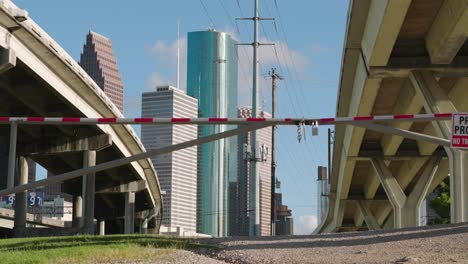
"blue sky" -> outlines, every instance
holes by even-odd
[[[251,21],[241,21],[235,22],[234,18],[244,16],[253,17],[253,0],[193,0],[151,1],[91,0],[69,1],[45,0],[38,1],[16,0],[16,5],[29,11],[30,17],[52,36],[71,56],[78,60],[88,31],[92,30],[111,38],[125,86],[125,116],[140,116],[141,93],[161,84],[175,84],[177,23],[180,18],[180,44],[184,58],[187,32],[213,28],[230,33],[241,42],[252,42],[253,27]],[[260,39],[264,42],[275,42],[275,48],[265,46],[260,48],[261,104],[267,112],[271,109],[270,82],[262,77],[274,66],[286,80],[278,82],[277,99],[277,117],[330,117],[335,115],[337,92],[347,14],[348,0],[260,0],[260,15],[264,17],[276,17],[275,23],[264,21],[260,27]],[[317,213],[317,165],[327,165],[327,127],[320,127],[318,137],[312,138],[310,130],[306,132],[306,141],[297,142],[297,127],[279,127],[278,132],[277,176],[281,182],[282,201],[293,209],[297,233],[309,232],[314,224]],[[239,51],[240,66],[239,71],[239,106],[250,106],[251,82],[251,47],[242,47]],[[182,58],[181,74],[185,75],[185,62]],[[185,88],[185,77],[181,79],[181,88]]]

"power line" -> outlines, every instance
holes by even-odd
[[[199,1],[201,4],[205,12],[205,13],[209,19],[211,23],[211,25],[213,28],[215,24],[214,21],[210,15],[203,1],[204,0],[199,0]]]

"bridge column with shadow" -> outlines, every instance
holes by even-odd
[[[451,207],[451,223],[458,223],[468,221],[468,165],[468,156],[466,151],[454,149],[449,146],[445,146],[445,150],[449,158],[450,185]],[[445,90],[443,90],[437,81],[432,72],[428,71],[412,71],[409,77],[415,88],[422,99],[424,108],[427,113],[440,113],[447,112],[456,113],[458,110],[454,103],[454,97],[450,98]],[[439,137],[449,139],[451,138],[451,121],[438,121],[433,123],[435,132]]]
[[[81,163],[83,168],[91,167],[96,165],[96,156],[98,151],[106,148],[112,145],[112,140],[109,134],[102,134],[96,136],[82,137],[64,138],[37,143],[19,145],[18,150],[20,169],[20,173],[19,185],[27,184],[27,177],[28,171],[26,158],[22,157],[27,154],[33,159],[41,161],[56,159],[58,154],[75,153],[82,153],[82,157],[76,161]],[[95,190],[96,179],[95,173],[90,173],[82,176],[81,185],[78,191],[74,192],[73,199],[72,228],[68,232],[75,233],[94,234]],[[15,236],[29,236],[29,233],[34,234],[38,231],[26,228],[26,191],[17,196],[19,202],[15,209]]]

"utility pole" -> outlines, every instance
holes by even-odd
[[[276,235],[276,226],[275,228],[276,220],[276,203],[275,199],[276,171],[275,147],[275,138],[276,126],[272,126],[272,138],[271,171],[271,235],[274,236]],[[275,118],[276,106],[275,89],[276,91],[276,80],[283,80],[283,77],[276,73],[276,69],[272,68],[270,75],[272,82],[272,118]]]
[[[250,162],[250,171],[249,184],[250,188],[249,197],[249,236],[256,236],[260,235],[259,229],[260,225],[259,180],[257,176],[257,166],[256,131],[252,131],[250,135],[251,151],[252,158]],[[250,18],[239,18],[238,20],[254,20],[254,39],[253,43],[238,44],[241,45],[249,45],[253,46],[253,76],[252,99],[252,117],[254,118],[258,117],[258,104],[259,82],[259,61],[257,55],[259,45],[274,45],[272,44],[260,44],[258,41],[258,22],[261,20],[275,20],[271,18],[260,18],[258,10],[258,0],[254,0],[254,17]]]

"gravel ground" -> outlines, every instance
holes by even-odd
[[[255,239],[237,238],[211,239],[200,240],[199,242],[219,246],[221,249],[202,252],[197,252],[230,263],[392,263],[397,264],[402,263],[468,263],[468,224],[457,224],[405,229],[394,231],[379,231],[309,236],[295,236],[274,238],[264,237]],[[198,263],[210,263],[202,260]]]
[[[175,252],[165,256],[159,257],[155,259],[150,261],[150,263],[171,264],[177,263],[192,264],[213,264],[226,263],[226,262],[218,260],[205,256],[188,251],[182,250],[176,250]]]

